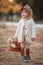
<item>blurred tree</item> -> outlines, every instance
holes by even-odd
[[[43,19],[43,0],[34,0],[33,9],[34,15],[37,17],[35,18]]]
[[[11,17],[11,21],[13,21],[13,17],[14,13],[12,9],[10,9],[7,14],[7,19],[8,21],[10,16]]]
[[[30,4],[28,5],[32,6],[34,2],[34,0],[16,0],[17,3],[22,3],[23,6],[27,4]]]
[[[36,19],[43,19],[43,0],[16,0],[17,3],[22,3],[23,6],[27,4],[29,4],[33,10],[35,20]]]

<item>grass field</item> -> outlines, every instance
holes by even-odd
[[[29,61],[28,63],[25,63],[22,61],[20,53],[11,51],[8,51],[7,46],[7,39],[13,35],[14,35],[16,28],[17,27],[0,27],[0,65],[43,65],[43,28],[37,28],[36,33],[37,33],[36,38],[36,42],[32,44],[31,44],[30,48],[31,54],[30,53],[32,60],[33,61]]]

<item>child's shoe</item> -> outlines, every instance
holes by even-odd
[[[22,58],[25,63],[29,62],[28,61],[28,60],[27,56],[23,56]]]
[[[31,57],[29,56],[26,57],[28,58],[26,59],[31,60]]]

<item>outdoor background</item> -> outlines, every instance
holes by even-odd
[[[0,65],[9,65],[7,64],[12,65],[43,65],[43,0],[0,0]],[[22,61],[20,53],[12,51],[8,51],[8,46],[7,42],[8,38],[14,35],[16,30],[16,28],[20,19],[21,19],[21,15],[19,11],[22,7],[23,6],[27,4],[29,4],[33,11],[33,17],[36,24],[36,42],[32,44],[31,44],[30,48],[31,54],[30,53],[32,60],[32,61],[27,62],[29,63],[25,63]]]

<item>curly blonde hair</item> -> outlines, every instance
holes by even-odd
[[[30,16],[31,17],[33,17],[33,12],[31,8],[27,3],[23,8],[26,9]]]

